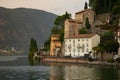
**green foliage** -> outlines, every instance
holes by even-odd
[[[50,49],[50,41],[51,39],[50,36],[48,40],[44,42],[44,49],[42,50],[49,51]]]
[[[35,52],[38,51],[37,43],[36,40],[35,41],[32,37],[31,39],[29,51],[31,52]]]
[[[106,52],[111,53],[116,53],[117,55],[118,52],[119,44],[114,38],[114,33],[111,31],[107,32],[101,37],[100,47],[103,47],[104,48]]]
[[[59,28],[59,26],[62,27],[64,26],[64,22],[66,19],[70,19],[71,17],[71,13],[70,15],[67,11],[64,15],[60,16],[59,16],[55,19],[54,24],[58,26]]]
[[[29,51],[29,59],[33,59],[34,53],[38,51],[37,43],[36,40],[35,41],[32,37],[31,39]]]
[[[56,34],[59,34],[60,36],[60,41],[63,42],[64,40],[64,23],[66,19],[70,19],[71,18],[71,14],[70,14],[67,12],[61,16],[58,16],[55,21],[56,22],[54,22],[57,27]],[[53,26],[53,28],[54,28],[54,27]],[[53,31],[52,32],[53,34]]]
[[[66,19],[70,19],[71,17],[71,13],[70,15],[67,11],[66,13],[62,15],[57,17],[54,22],[54,26],[55,25],[52,29],[51,31],[51,35],[54,34],[59,34],[60,36],[60,41],[63,42],[64,40],[64,22]],[[50,49],[50,36],[48,40],[44,42],[44,50],[49,51]]]
[[[115,6],[119,6],[120,2],[119,0],[89,0],[89,5],[96,13],[97,14],[105,13],[108,12],[112,12],[112,10]],[[117,11],[116,9],[115,11]],[[114,13],[114,10],[113,11]]]
[[[120,12],[120,6],[114,6],[112,9],[112,13],[115,14],[119,14]]]
[[[88,17],[86,17],[86,21],[85,24],[87,30],[90,31],[90,25]]]
[[[28,54],[29,60],[30,65],[33,65],[34,64],[34,60],[33,59],[34,53],[38,51],[37,43],[35,39],[31,38],[29,50],[29,56]]]
[[[88,32],[87,33],[86,28],[82,28],[79,30],[79,34],[87,34]]]
[[[108,59],[107,62],[109,63],[113,63],[115,61],[112,59]]]
[[[84,9],[88,9],[88,5],[87,2],[85,2]]]

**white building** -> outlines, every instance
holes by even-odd
[[[97,46],[100,42],[100,36],[96,34],[82,34],[75,36],[66,38],[64,39],[65,41],[65,49],[64,56],[78,57],[82,57],[89,54],[92,50],[93,47]],[[92,54],[91,52],[91,56],[94,56]]]

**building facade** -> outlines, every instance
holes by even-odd
[[[65,25],[64,30],[64,38],[65,38],[77,35],[79,34],[79,29],[83,28],[82,27],[82,23],[79,21],[72,19],[66,19],[64,25]]]
[[[87,9],[76,13],[75,15],[75,19],[66,19],[64,25],[64,38],[70,37],[76,35],[80,34],[79,33],[79,30],[84,27],[85,27],[86,18],[88,18],[91,25],[92,24],[94,23],[95,16],[95,12],[91,9]]]
[[[64,39],[65,43],[65,49],[64,56],[79,57],[84,57],[84,56],[89,54],[91,52],[92,52],[92,48],[96,46],[100,43],[100,36],[96,34],[79,34],[81,35],[72,36],[74,37],[69,37]],[[93,56],[92,53],[91,53],[91,56]]]
[[[86,21],[86,17],[87,19],[88,17],[90,24],[93,24],[95,19],[95,15],[96,15],[94,11],[91,9],[85,9],[85,10],[77,12],[75,15],[75,19],[81,21],[79,22],[83,22],[84,25]]]
[[[56,56],[60,54],[61,47],[60,36],[61,35],[56,34],[51,36],[50,51],[50,56]]]

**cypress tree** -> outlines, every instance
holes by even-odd
[[[38,50],[37,44],[36,40],[35,40],[32,38],[31,38],[29,51],[29,57],[32,58],[34,54],[34,52],[37,52]]]
[[[88,17],[86,17],[86,22],[85,23],[86,29],[90,31],[90,25]]]
[[[85,2],[84,9],[88,9],[88,5],[87,2]]]

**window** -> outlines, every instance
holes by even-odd
[[[73,43],[73,47],[75,47],[75,43]]]
[[[84,41],[84,39],[81,40]]]
[[[75,52],[75,48],[74,47],[73,52]]]
[[[75,35],[75,32],[72,34]]]
[[[82,52],[84,52],[84,48],[82,48]]]
[[[71,42],[71,40],[68,41]]]
[[[82,45],[83,49],[85,46],[83,43]]]
[[[67,49],[65,49],[65,52],[67,52]]]
[[[74,55],[75,57],[75,54]]]
[[[86,47],[88,47],[88,43],[86,43]]]
[[[87,47],[86,52],[88,52],[88,48]]]
[[[85,40],[88,41],[88,39]]]
[[[75,43],[75,40],[73,40],[73,43]]]
[[[80,52],[80,49],[78,49],[78,52]]]
[[[71,52],[71,49],[69,49],[69,52]]]

